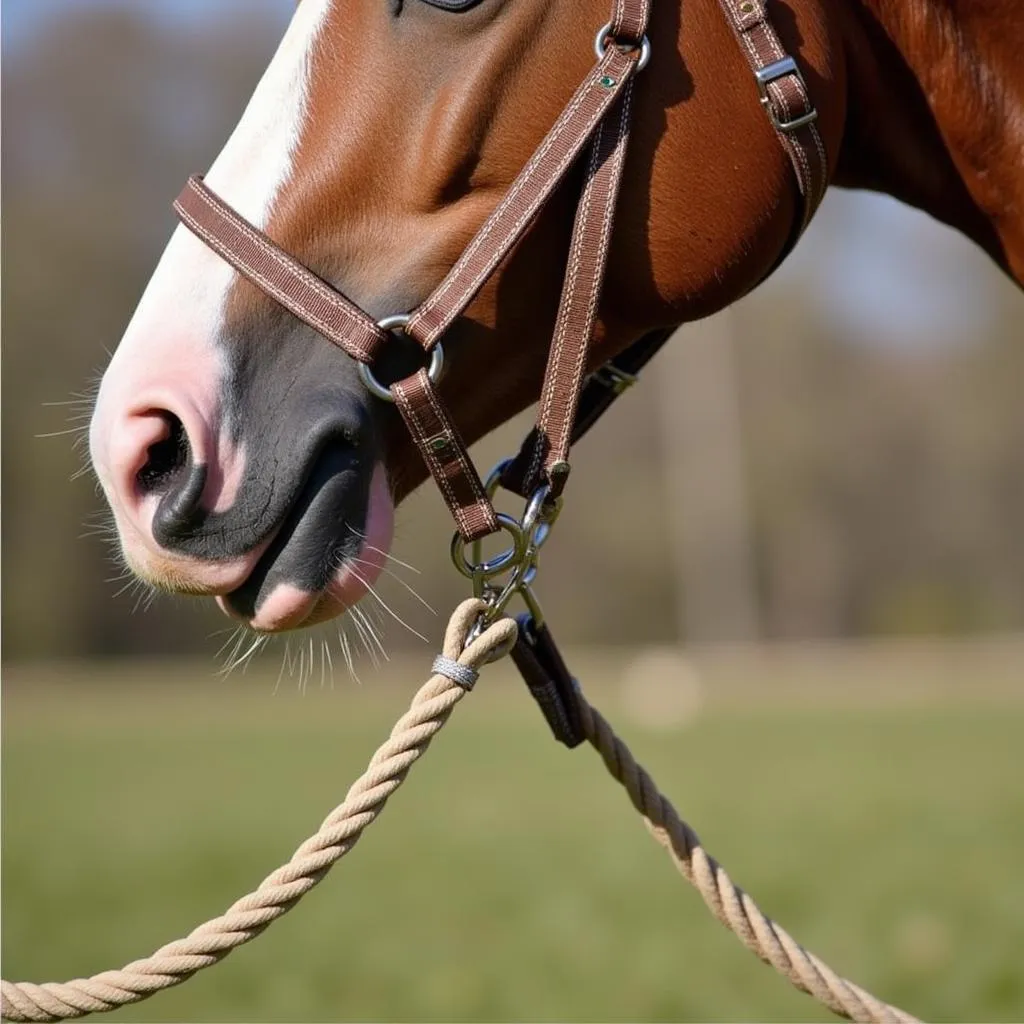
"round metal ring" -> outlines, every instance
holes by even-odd
[[[599,61],[604,58],[607,48],[607,43],[612,26],[612,22],[607,22],[597,33],[594,44],[594,51]],[[636,68],[637,72],[643,70],[648,64],[651,54],[651,45],[646,33],[640,42],[640,56]]]
[[[493,499],[501,483],[503,474],[506,470],[515,460],[511,457],[507,457],[492,468],[486,479],[484,486],[486,494]]]
[[[360,379],[366,388],[376,397],[384,402],[393,403],[394,397],[389,389],[377,380],[367,363],[359,363],[358,370]],[[431,383],[437,383],[443,369],[444,361],[443,349],[441,343],[436,343],[430,353],[430,360],[427,372]],[[411,314],[397,314],[381,319],[376,326],[386,331],[402,330],[411,318]]]
[[[547,484],[543,484],[534,491],[529,500],[522,521],[522,527],[524,534],[529,537],[533,536],[538,525],[542,525],[541,516],[546,502],[551,492],[551,487]]]
[[[513,545],[490,559],[479,563],[470,562],[465,556],[466,540],[457,532],[453,537],[451,547],[451,556],[457,570],[469,579],[489,579],[501,574],[521,561],[525,551],[525,537],[518,522],[510,516],[498,512],[497,519],[499,527],[510,535],[513,541]]]
[[[385,331],[401,330],[409,323],[412,317],[411,314],[397,314],[386,317],[377,322],[377,327]]]

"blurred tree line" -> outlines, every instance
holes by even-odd
[[[70,481],[86,455],[75,434],[39,437],[83,425],[81,405],[51,405],[88,394],[140,295],[174,223],[169,204],[189,172],[207,167],[233,128],[280,35],[280,22],[264,16],[210,23],[198,34],[157,29],[140,5],[113,8],[69,6],[69,13],[5,52],[3,103],[4,296],[3,311],[3,639],[6,658],[213,650],[223,622],[207,602],[162,599],[147,613],[133,613],[138,596],[125,592],[101,529],[103,504],[88,473]],[[1021,296],[1010,286],[992,288],[990,312],[977,336],[949,349],[910,352],[859,344],[790,273],[737,306],[736,380],[760,629],[767,638],[915,632],[953,632],[1024,629],[1024,346]],[[580,449],[566,513],[547,554],[541,592],[564,638],[581,642],[665,641],[677,636],[680,585],[667,554],[670,525],[688,512],[666,502],[663,429],[651,381],[632,392]],[[448,565],[446,516],[432,492],[423,491],[400,514],[398,553],[423,570],[416,587],[441,610],[463,594],[463,582]],[[483,462],[511,448],[516,425],[481,444]],[[425,626],[414,601],[400,609]],[[703,343],[684,334],[676,344]]]

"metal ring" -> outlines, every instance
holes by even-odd
[[[549,537],[552,529],[562,511],[562,497],[557,498],[549,507],[547,504],[551,491],[550,485],[545,484],[535,490],[528,503],[522,523],[524,534],[529,538],[534,554],[543,546]]]
[[[513,540],[513,545],[492,558],[478,563],[470,562],[465,556],[466,540],[457,532],[453,537],[451,547],[451,556],[457,570],[463,575],[472,580],[486,580],[501,574],[521,561],[525,551],[525,536],[519,524],[514,518],[499,512],[496,517],[499,527],[509,533]]]
[[[521,524],[524,534],[531,537],[538,525],[542,525],[541,515],[544,510],[544,506],[551,492],[551,487],[547,484],[541,484],[533,493],[528,501]]]
[[[390,390],[378,381],[367,363],[359,363],[358,370],[360,378],[365,387],[376,397],[384,402],[393,403],[394,397]],[[430,353],[430,360],[427,371],[430,382],[436,384],[441,374],[444,364],[444,353],[441,343],[436,343]],[[411,321],[411,314],[397,314],[381,319],[376,325],[384,331],[400,331]]]
[[[594,51],[599,61],[606,55],[608,37],[612,27],[612,22],[607,22],[597,33],[594,44]],[[636,71],[641,71],[647,66],[651,55],[651,45],[649,39],[645,33],[640,44],[640,56],[636,66]],[[625,50],[637,48],[633,47],[620,47]]]
[[[502,478],[506,470],[514,461],[514,457],[507,457],[495,465],[491,470],[486,479],[484,486],[485,491],[489,498],[494,498],[502,481]]]

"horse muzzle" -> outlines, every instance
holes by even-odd
[[[160,391],[146,391],[121,378],[121,369],[113,363],[101,390],[91,430],[92,461],[112,509],[124,557],[130,569],[150,584],[171,592],[214,596],[224,612],[265,633],[294,628],[334,616],[360,599],[381,573],[392,537],[394,508],[366,395],[360,391],[303,381],[300,387],[274,393],[263,387],[260,402],[239,395],[226,374],[212,386],[190,367],[177,375],[162,372]]]

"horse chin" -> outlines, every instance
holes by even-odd
[[[377,465],[370,486],[363,529],[349,535],[357,540],[354,550],[346,550],[340,558],[340,565],[329,577],[324,588],[315,591],[287,582],[278,583],[269,594],[262,598],[250,616],[240,614],[230,595],[216,597],[218,607],[231,618],[240,619],[256,632],[275,633],[307,627],[336,617],[354,605],[372,588],[385,566],[393,536],[394,522],[394,506],[383,465]]]

